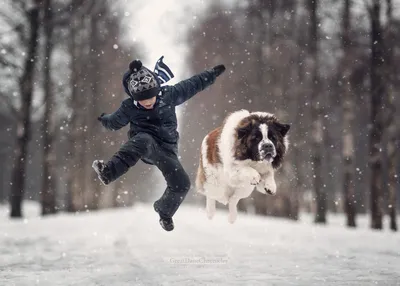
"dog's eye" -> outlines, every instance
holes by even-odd
[[[262,137],[262,135],[257,133],[251,136],[252,141],[253,140],[260,140]]]
[[[271,140],[275,140],[276,139],[274,134],[272,132],[268,132],[268,138]]]

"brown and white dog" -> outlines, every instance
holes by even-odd
[[[248,197],[253,192],[254,188],[261,193],[275,195],[276,191],[276,184],[274,178],[274,171],[281,166],[285,154],[288,148],[288,138],[287,134],[291,125],[280,123],[274,115],[266,112],[250,112],[246,110],[241,110],[232,113],[226,117],[222,125],[206,135],[202,142],[201,149],[200,161],[197,173],[196,184],[197,191],[206,196],[206,209],[208,218],[211,219],[215,213],[216,201],[229,206],[228,222],[233,223],[237,217],[237,205],[240,199]]]

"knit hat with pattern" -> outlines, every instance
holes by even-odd
[[[128,90],[130,95],[134,100],[138,101],[145,100],[151,98],[155,96],[159,93],[160,87],[159,81],[157,80],[156,75],[147,68],[143,66],[141,60],[135,60],[130,63],[129,67],[130,75],[124,77],[124,87]]]

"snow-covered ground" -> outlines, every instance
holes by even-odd
[[[212,222],[207,219],[202,209],[185,205],[178,211],[175,219],[176,229],[169,233],[162,230],[150,205],[137,204],[134,208],[102,211],[77,215],[63,214],[43,219],[38,216],[36,205],[27,204],[26,219],[22,221],[10,221],[6,215],[7,209],[0,207],[0,285],[137,285],[391,285],[400,285],[400,235],[389,231],[379,232],[368,230],[366,220],[362,229],[348,230],[340,225],[343,217],[331,217],[332,224],[328,227],[312,225],[310,217],[304,216],[301,222],[293,222],[269,217],[265,218],[241,214],[234,226],[226,222],[226,212],[220,210]]]

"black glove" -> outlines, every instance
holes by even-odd
[[[107,113],[103,113],[96,119],[101,122],[102,121],[102,117]]]
[[[219,65],[215,66],[212,70],[213,70],[216,77],[220,76],[225,70],[226,69],[224,65]]]

